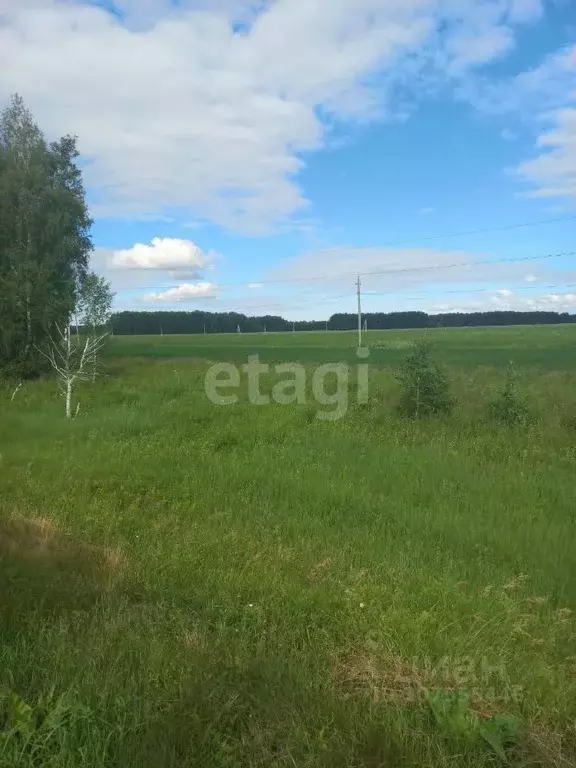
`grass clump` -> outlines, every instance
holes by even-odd
[[[415,342],[402,364],[398,376],[401,387],[401,397],[399,405],[400,412],[404,415],[416,419],[434,415],[450,413],[454,407],[454,401],[450,394],[450,383],[448,375],[444,370],[432,357],[430,343],[424,339]]]

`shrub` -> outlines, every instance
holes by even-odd
[[[448,375],[438,363],[431,357],[431,344],[426,340],[420,340],[413,345],[405,359],[398,374],[398,379],[401,386],[401,396],[399,407],[400,413],[413,418],[419,418],[431,415],[451,412],[454,406],[454,401],[449,393],[450,385]]]
[[[492,418],[501,423],[511,426],[528,424],[533,420],[533,416],[529,407],[526,402],[525,396],[519,389],[517,383],[517,374],[513,363],[511,362],[508,368],[503,388],[498,393],[489,406],[489,411]]]

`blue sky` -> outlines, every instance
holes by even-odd
[[[576,310],[576,256],[525,260],[576,249],[576,141],[576,7],[572,0],[314,0],[179,0],[127,0],[94,3],[64,0],[0,0],[0,104],[14,91],[21,93],[47,134],[77,133],[94,224],[94,268],[113,282],[117,308],[230,310],[322,319],[335,311],[354,311],[354,273],[362,272],[366,311],[420,309],[432,312],[499,308]]]

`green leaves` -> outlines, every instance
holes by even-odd
[[[92,328],[104,326],[109,321],[114,294],[111,289],[110,284],[102,277],[90,271],[82,281],[79,293],[78,312],[81,323]]]
[[[415,343],[406,357],[397,376],[401,387],[401,398],[399,406],[400,412],[409,417],[417,418],[444,413],[448,413],[454,408],[454,402],[449,393],[450,383],[447,374],[432,358],[430,343],[426,340],[422,340]]]
[[[31,706],[29,705],[14,692],[10,692],[9,696],[8,713],[8,730],[23,735],[30,735],[34,730],[34,712]]]
[[[505,745],[514,741],[517,735],[518,729],[518,721],[514,716],[505,714],[498,714],[493,716],[479,726],[479,732],[481,736],[485,741],[502,760],[506,761],[507,757],[504,749]]]
[[[449,734],[456,737],[462,736],[466,737],[474,733],[476,725],[472,713],[470,712],[468,694],[463,691],[455,692],[439,689],[426,692],[426,698],[436,722],[440,729]]]
[[[524,395],[519,389],[517,383],[517,375],[512,361],[508,368],[504,385],[496,397],[490,404],[489,408],[492,418],[508,426],[520,426],[529,424],[533,420],[533,416],[526,402]]]
[[[482,739],[502,761],[507,762],[505,747],[514,742],[518,732],[518,721],[514,716],[506,714],[496,714],[486,720],[481,720],[470,710],[468,694],[464,691],[449,691],[441,689],[426,692],[426,699],[438,728],[447,735],[451,737],[472,740]]]
[[[68,322],[76,301],[76,286],[86,273],[91,243],[89,234],[91,225],[84,196],[81,173],[76,164],[77,154],[75,139],[68,136],[48,145],[30,113],[19,96],[15,96],[0,117],[0,367],[17,366],[22,377],[40,372],[43,368],[38,348],[42,348],[57,324],[63,325]]]
[[[46,765],[51,757],[55,757],[71,737],[78,738],[81,728],[94,720],[94,713],[87,707],[68,695],[56,697],[52,688],[46,695],[40,696],[35,704],[31,705],[12,690],[0,698],[0,765]]]

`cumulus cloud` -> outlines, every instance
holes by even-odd
[[[549,117],[554,124],[553,129],[540,135],[537,145],[543,150],[539,156],[534,159],[522,163],[516,171],[537,187],[529,194],[533,197],[550,198],[567,198],[576,202],[576,108],[566,108],[556,112]]]
[[[171,303],[189,302],[201,299],[215,298],[218,294],[219,290],[217,286],[209,282],[201,282],[197,283],[184,283],[172,288],[159,292],[154,292],[143,295],[144,300],[148,302]]]
[[[188,272],[193,273],[210,266],[213,262],[213,254],[205,253],[192,241],[173,238],[154,238],[149,245],[138,243],[129,249],[115,251],[112,257],[111,266],[119,268],[147,270],[164,270],[176,273]]]
[[[181,0],[177,5],[167,0],[118,0],[116,15],[100,5],[62,0],[0,0],[0,102],[11,92],[19,90],[49,135],[70,132],[78,135],[95,216],[137,218],[170,215],[200,217],[237,230],[260,232],[282,223],[309,204],[297,180],[309,151],[319,150],[329,142],[328,124],[334,119],[351,121],[403,112],[405,99],[396,99],[398,89],[418,91],[432,70],[437,78],[462,76],[502,55],[514,45],[515,25],[536,19],[540,5],[536,0],[291,0]]]

